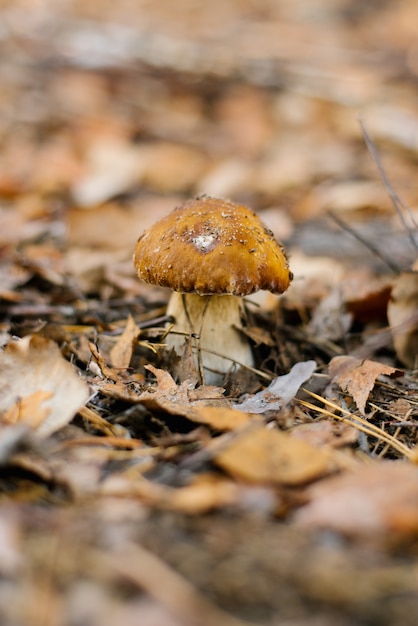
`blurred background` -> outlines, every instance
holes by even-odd
[[[415,256],[365,144],[359,122],[360,117],[381,154],[393,186],[413,211],[417,204],[416,166],[418,143],[417,87],[418,71],[418,4],[413,0],[398,1],[324,0],[229,0],[136,1],[16,0],[0,4],[0,242],[4,251],[17,247],[30,256],[28,244],[34,237],[53,238],[65,268],[86,290],[114,296],[118,281],[130,281],[132,252],[138,235],[153,222],[188,197],[205,192],[245,203],[259,212],[278,237],[291,247],[296,273],[306,271],[305,256],[330,257],[351,263],[383,265],[326,215],[330,210],[396,259],[400,267],[409,267]],[[139,286],[125,282],[123,287],[138,290]]]

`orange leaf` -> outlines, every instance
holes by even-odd
[[[20,399],[6,411],[3,417],[4,421],[11,424],[14,423],[25,423],[36,429],[46,418],[50,411],[47,407],[43,405],[44,401],[52,397],[52,393],[47,391],[38,390],[28,396]]]
[[[113,367],[117,369],[128,369],[130,362],[137,338],[138,338],[140,331],[131,315],[129,315],[124,331],[110,352],[110,358]]]
[[[331,451],[316,448],[305,441],[299,440],[281,431],[268,429],[263,425],[255,428],[250,428],[241,433],[215,455],[214,461],[232,476],[250,483],[297,485],[304,484],[330,472],[334,469],[334,465]]]

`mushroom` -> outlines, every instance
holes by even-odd
[[[173,333],[168,334],[167,345],[180,354],[188,336],[192,342],[197,364],[206,384],[221,384],[225,374],[235,365],[253,367],[254,361],[251,347],[241,330],[244,310],[243,297],[262,289],[279,295],[287,289],[292,278],[284,250],[254,212],[244,206],[212,197],[203,196],[185,203],[156,223],[138,239],[134,257],[134,262],[139,277],[146,282],[173,289],[166,313],[174,319]]]

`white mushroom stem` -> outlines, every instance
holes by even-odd
[[[204,384],[221,385],[226,373],[241,365],[251,367],[255,366],[250,345],[245,337],[239,330],[242,326],[243,303],[242,298],[230,295],[220,295],[202,296],[195,294],[185,294],[173,292],[168,305],[167,312],[174,320],[173,332],[168,335],[166,342],[169,348],[174,348],[178,354],[182,354],[186,336],[191,336],[193,350],[196,356],[196,366],[204,375]]]

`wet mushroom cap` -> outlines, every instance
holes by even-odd
[[[134,262],[139,277],[146,282],[184,293],[197,293],[201,295],[225,294],[245,296],[260,290],[268,290],[273,293],[283,293],[288,287],[292,278],[284,250],[254,212],[244,206],[227,201],[209,197],[202,197],[187,202],[156,223],[139,238],[135,251]]]

